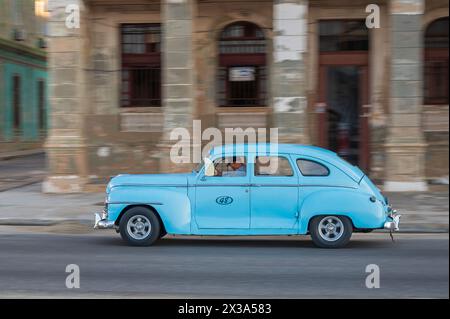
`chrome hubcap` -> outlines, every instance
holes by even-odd
[[[146,238],[151,232],[151,224],[148,218],[142,215],[137,215],[132,217],[128,220],[127,227],[127,231],[130,236],[135,239],[140,240]]]
[[[342,222],[338,217],[334,216],[328,216],[323,218],[320,222],[318,226],[319,236],[320,234],[321,238],[327,241],[336,241],[340,238],[341,238],[344,232],[344,226]]]

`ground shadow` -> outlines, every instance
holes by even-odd
[[[212,238],[208,237],[200,238],[163,238],[158,241],[152,246],[146,248],[157,247],[164,247],[168,248],[173,247],[226,247],[231,248],[235,247],[260,248],[292,248],[297,249],[299,248],[318,249],[308,237],[283,237],[274,239],[256,238],[226,238]],[[370,239],[358,238],[350,241],[344,249],[350,249],[392,247],[398,243],[391,243],[390,238],[381,238],[377,240]],[[119,237],[100,237],[94,239],[95,243],[99,245],[123,247],[129,246]]]

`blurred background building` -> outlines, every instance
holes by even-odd
[[[46,50],[47,45],[46,36],[46,25],[48,14],[45,7],[45,1],[13,0],[0,0],[0,154],[8,152],[31,152],[42,149],[46,134],[48,109],[47,96],[47,73]]]
[[[176,142],[168,140],[170,131],[178,126],[192,129],[193,119],[201,119],[203,129],[210,127],[279,127],[280,142],[307,143],[328,147],[362,168],[389,191],[425,190],[430,181],[448,177],[448,12],[448,0],[241,0],[237,1],[219,0],[49,0],[49,58],[51,122],[46,145],[50,173],[44,184],[44,192],[71,192],[101,190],[111,175],[122,173],[147,173],[179,171],[189,167],[170,163],[169,148]],[[67,4],[77,4],[80,9],[80,28],[66,28]],[[380,14],[380,28],[366,28],[366,7],[376,3]],[[5,33],[2,14],[2,37],[17,46],[9,28]],[[14,83],[13,71],[8,71],[8,81]],[[12,83],[7,96],[14,96]],[[27,37],[30,47],[37,44]],[[6,98],[10,110],[14,103]]]

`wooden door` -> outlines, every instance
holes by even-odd
[[[368,118],[370,111],[368,88],[369,88],[368,56],[367,52],[327,52],[320,55],[318,98],[316,105],[316,112],[318,116],[318,135],[319,145],[337,152],[341,156],[366,171],[370,168],[370,139]]]

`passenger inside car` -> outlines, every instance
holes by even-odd
[[[230,159],[232,158],[223,158],[216,166],[216,176],[231,177],[239,177],[246,176],[246,167],[245,160],[242,158],[238,158],[235,156],[233,156],[231,162]]]

